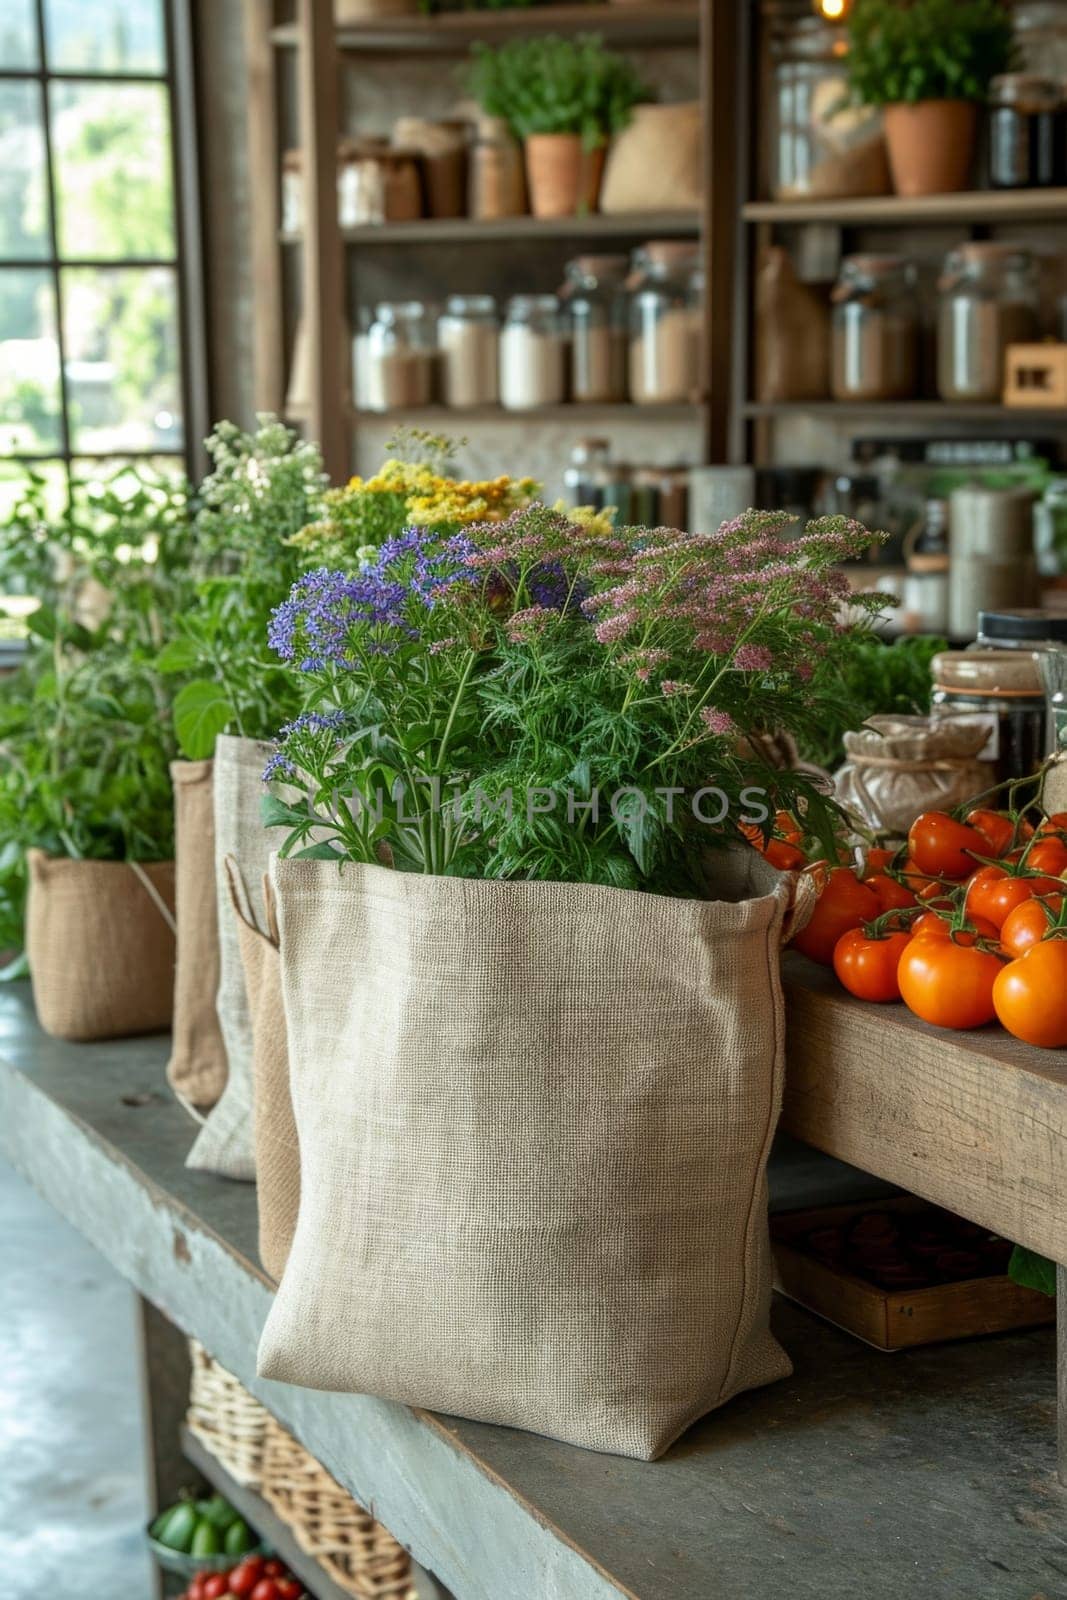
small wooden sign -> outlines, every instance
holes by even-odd
[[[1007,348],[1004,405],[1022,408],[1030,407],[1045,409],[1067,406],[1067,345],[1048,342],[1040,344],[1012,345]]]

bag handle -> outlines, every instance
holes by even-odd
[[[127,863],[156,907],[173,936],[177,937],[177,926],[175,917],[149,876],[138,862],[132,861]]]
[[[792,880],[789,891],[789,900],[783,921],[779,942],[781,947],[785,947],[807,924],[814,910],[819,894],[819,888],[813,875],[808,870],[790,874]]]
[[[239,862],[231,853],[223,859],[223,867],[230,899],[236,916],[249,930],[277,949],[280,943],[277,933],[274,902],[267,875],[263,877],[266,910],[267,932],[259,927]]]

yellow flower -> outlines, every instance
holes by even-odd
[[[562,499],[553,505],[553,510],[567,517],[571,523],[589,534],[599,537],[609,537],[614,530],[614,519],[617,514],[617,507],[611,506],[598,509],[591,506],[569,507]]]

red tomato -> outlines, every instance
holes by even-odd
[[[771,839],[766,845],[762,852],[766,860],[780,871],[796,871],[805,865],[806,858],[802,850],[790,843],[777,839]]]
[[[289,1576],[288,1570],[284,1563],[278,1558],[271,1558],[266,1560],[263,1570],[264,1576],[273,1579]]]
[[[1005,1028],[1017,1038],[1035,1046],[1057,1049],[1067,1047],[1067,939],[1053,938],[1037,943],[1025,954],[1002,969],[994,984],[993,997],[997,1017]]]
[[[896,856],[897,851],[879,847],[872,847],[868,849],[861,874],[861,879],[865,881],[876,875],[883,875]]]
[[[864,879],[868,888],[875,894],[882,912],[898,909],[912,908],[917,904],[916,897],[910,889],[893,878],[885,874],[877,874]]]
[[[1039,836],[1054,835],[1067,835],[1067,812],[1056,812],[1047,817],[1039,826],[1037,830]]]
[[[842,934],[866,921],[872,921],[879,913],[879,902],[871,889],[859,881],[850,869],[839,867],[830,871],[811,918],[807,925],[792,941],[794,947],[809,958],[827,966],[832,966],[835,945]]]
[[[1067,869],[1067,847],[1061,838],[1047,837],[1037,841],[1029,850],[1025,858],[1025,866],[1029,871],[1048,873],[1059,877]]]
[[[1001,929],[1000,936],[1004,950],[1013,957],[1018,958],[1047,935],[1052,924],[1049,913],[1055,918],[1061,910],[1064,902],[1062,895],[1051,895],[1048,899],[1033,897],[1024,901],[1008,914]]]
[[[907,857],[901,870],[901,875],[907,885],[920,901],[931,901],[939,899],[945,895],[945,887],[938,879],[921,872],[913,860]]]
[[[1002,968],[1002,961],[996,955],[943,938],[921,937],[911,939],[900,960],[898,978],[902,998],[913,1013],[931,1024],[954,1029],[968,1029],[982,1026],[994,1018],[993,985]]]
[[[228,1577],[222,1573],[216,1573],[206,1577],[202,1591],[202,1600],[222,1600],[222,1597],[230,1593]]]
[[[256,1585],[251,1594],[251,1600],[280,1600],[277,1584],[272,1577],[264,1577]]]
[[[901,955],[910,942],[910,933],[894,932],[884,937],[872,937],[860,926],[844,933],[835,946],[833,964],[838,979],[849,992],[864,1000],[881,1003],[899,1000],[900,994],[897,978],[897,968]]]
[[[300,1600],[304,1593],[302,1584],[292,1577],[275,1579],[280,1600]]]
[[[920,815],[912,825],[908,835],[909,855],[921,873],[934,877],[961,879],[974,870],[976,856],[988,855],[988,840],[974,828],[961,824],[945,812],[929,811]]]
[[[1009,874],[1004,868],[994,865],[979,868],[968,882],[965,903],[969,917],[983,916],[1000,929],[1008,915],[1017,906],[1036,895],[1053,894],[1064,887],[1057,878]]]
[[[186,1592],[186,1600],[204,1600],[204,1586],[207,1574],[197,1574],[191,1581]]]
[[[919,917],[913,925],[911,932],[913,938],[921,937],[950,938],[952,934],[951,921],[931,910]],[[972,945],[980,938],[996,943],[1000,936],[996,926],[985,918],[971,916],[967,927],[955,934],[956,943]]]
[[[229,1576],[229,1592],[241,1600],[252,1594],[263,1573],[263,1557],[254,1557],[241,1562]]]
[[[982,835],[988,843],[989,848],[983,851],[983,855],[1000,857],[1011,847],[1016,837],[1016,830],[1014,820],[1004,813],[989,809],[977,808],[967,814],[966,823]],[[1019,837],[1024,838],[1029,836],[1020,828]]]

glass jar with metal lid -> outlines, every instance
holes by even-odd
[[[496,405],[499,395],[498,369],[499,323],[495,298],[489,295],[451,295],[437,324],[437,341],[440,352],[442,399],[447,406],[458,409]]]
[[[1062,87],[1055,78],[1032,73],[1014,73],[994,77],[990,89],[989,130],[989,172],[992,188],[1011,189],[1054,186],[1063,180],[1063,156],[1061,130]]]
[[[1029,651],[1056,650],[1067,650],[1067,615],[1034,608],[1019,608],[1010,612],[980,611],[978,617],[978,631],[975,648],[986,650],[1000,649]]]
[[[379,303],[366,337],[367,380],[366,403],[369,410],[383,412],[421,407],[430,404],[433,389],[434,347],[425,304],[420,301]]]
[[[1046,753],[1046,699],[1039,653],[1024,650],[974,650],[941,652],[931,662],[934,686],[932,701],[935,712],[950,712],[955,719],[964,715],[987,729],[987,741],[978,757],[990,764],[990,786],[1036,773]]]
[[[554,295],[516,295],[509,300],[500,342],[500,397],[502,406],[509,410],[524,410],[559,404],[566,398],[566,347],[558,297]]]
[[[917,392],[919,361],[919,321],[914,264],[899,255],[863,255],[845,257],[833,295],[831,388],[835,399],[874,401],[910,398]]]
[[[629,264],[626,255],[585,255],[566,263],[565,283],[561,296],[569,324],[572,344],[572,400],[581,403],[623,402],[627,397],[628,300],[625,287]]]
[[[772,41],[774,64],[772,191],[776,199],[824,198],[888,194],[890,183],[879,108],[850,104],[846,64],[848,45],[845,28],[809,15],[780,24]]]
[[[638,404],[684,403],[695,398],[699,390],[703,331],[703,282],[696,245],[681,241],[653,241],[635,251],[631,277],[629,367],[630,400]]]
[[[988,240],[965,243],[947,255],[939,285],[940,296],[937,335],[938,357],[938,392],[947,401],[1000,401],[1004,384],[1005,355],[1009,344],[1032,342],[1039,334],[1037,269],[1033,255],[1023,247]]]

